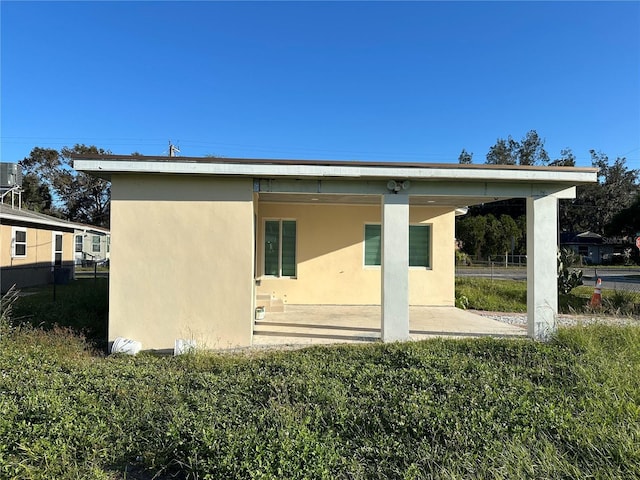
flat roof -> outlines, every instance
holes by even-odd
[[[77,170],[89,172],[109,180],[112,174],[131,173],[192,174],[232,176],[318,178],[328,177],[357,178],[436,179],[452,179],[470,181],[502,181],[557,182],[577,184],[597,182],[597,168],[589,167],[565,167],[473,164],[439,163],[421,163],[333,160],[257,159],[209,157],[182,157],[91,154],[87,155],[71,155]]]

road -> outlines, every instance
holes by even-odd
[[[640,267],[618,268],[596,267],[591,266],[583,268],[583,280],[585,285],[594,285],[596,276],[602,278],[602,289],[612,289],[634,291],[640,292]],[[480,277],[502,279],[525,280],[527,276],[525,267],[504,268],[504,267],[497,268],[483,267],[474,268],[456,267],[456,275],[467,277]]]

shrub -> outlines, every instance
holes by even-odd
[[[614,315],[631,316],[640,314],[640,295],[636,292],[621,290],[614,290],[612,294],[606,296],[603,300],[603,309],[610,314]]]
[[[561,294],[568,294],[575,288],[583,284],[582,278],[583,274],[582,270],[574,268],[574,266],[579,264],[580,258],[573,250],[566,248],[560,248],[558,255],[558,292]]]

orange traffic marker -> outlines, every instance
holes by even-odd
[[[600,307],[602,304],[601,286],[602,282],[600,278],[597,278],[596,284],[594,288],[594,292],[592,295],[590,302],[590,306],[593,308]]]

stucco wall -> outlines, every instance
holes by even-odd
[[[58,229],[49,230],[46,226],[36,228],[25,224],[19,224],[18,228],[25,228],[27,232],[26,257],[12,257],[12,230],[13,226],[4,222],[0,227],[0,264],[1,268],[0,277],[0,289],[4,292],[14,284],[19,288],[41,285],[53,282],[52,268],[53,264],[53,231],[63,234],[63,266],[71,268],[73,264],[73,233],[69,231],[62,231]]]
[[[253,200],[251,179],[215,179],[211,177],[114,175],[112,179],[109,341],[119,336],[141,341],[144,349],[173,349],[176,338],[196,340],[198,346],[208,348],[223,348],[250,344],[253,310]]]
[[[381,210],[379,206],[284,204],[260,202],[258,212],[258,263],[257,268],[259,280],[258,293],[270,294],[290,304],[381,304],[381,284],[380,267],[364,267],[364,223],[381,223]],[[410,224],[424,223],[432,225],[432,269],[410,267],[409,278],[409,300],[411,305],[454,305],[454,213],[451,209],[411,206],[410,211]],[[264,223],[266,219],[294,219],[297,223],[297,278],[276,278],[263,276]]]

